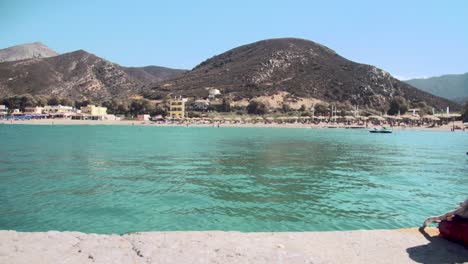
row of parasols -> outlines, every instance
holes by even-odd
[[[435,121],[456,119],[462,116],[459,114],[440,114],[438,115],[427,115],[423,116],[415,115],[404,115],[398,116],[386,115],[380,116],[376,115],[366,116],[334,116],[330,117],[322,116],[290,116],[268,117],[257,116],[255,117],[209,117],[200,118],[196,117],[190,118],[184,118],[184,120],[191,121],[223,121],[246,122],[259,121],[257,122],[268,121],[279,121],[283,122],[292,121],[306,121],[317,120],[322,121],[326,120],[337,121],[351,121],[358,120],[365,121],[369,120],[380,121],[402,121],[406,120],[417,121],[421,120],[426,121]],[[160,120],[164,119],[169,120],[174,119],[170,117],[163,118],[162,116],[157,116],[153,119]]]

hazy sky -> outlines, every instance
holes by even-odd
[[[61,53],[82,49],[124,66],[156,65],[189,69],[206,59],[235,47],[268,38],[293,37],[309,39],[325,45],[347,58],[359,62],[375,65],[401,78],[432,76],[450,73],[468,72],[468,0],[435,1],[427,0],[358,1],[315,1],[273,0],[265,1],[245,0],[227,1],[218,0],[168,1],[123,1],[81,0],[77,1],[41,0],[0,0],[0,48],[28,42],[40,41]]]

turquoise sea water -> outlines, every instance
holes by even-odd
[[[306,231],[396,228],[418,226],[427,216],[441,213],[455,206],[468,195],[468,132],[398,131],[391,134],[371,134],[364,130],[320,129],[226,128],[115,126],[60,126],[0,125],[0,229],[28,231],[67,230],[102,233],[122,233],[138,231],[184,230],[291,231]]]

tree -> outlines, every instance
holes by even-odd
[[[326,115],[329,111],[326,105],[321,103],[317,103],[319,104],[316,104],[314,110],[315,108],[315,110],[314,114],[318,116],[322,115]]]
[[[74,104],[71,100],[66,98],[63,98],[59,100],[61,105],[66,106],[72,106]]]
[[[148,114],[151,109],[151,105],[149,101],[145,99],[141,99],[139,100],[135,100],[131,102],[129,109],[129,114],[133,115],[144,114]]]
[[[60,103],[59,99],[55,97],[51,97],[53,98],[49,98],[49,100],[47,102],[48,105],[53,106],[59,105]]]
[[[102,106],[107,108],[107,112],[110,114],[117,114],[117,111],[119,104],[116,100],[111,100],[109,101],[104,101],[102,104]]]
[[[28,94],[22,94],[20,98],[20,104],[19,108],[23,111],[24,111],[25,107],[33,107],[37,105],[37,101],[36,100],[32,95]]]
[[[302,112],[306,111],[306,107],[303,103],[299,109],[300,112]]]
[[[5,105],[10,109],[15,109],[20,108],[20,100],[18,96],[11,96],[4,98],[1,103],[1,104]]]
[[[94,105],[96,104],[89,99],[85,99],[87,100],[83,100],[81,103],[81,106],[85,107],[89,105]]]
[[[462,118],[463,122],[468,122],[468,102],[466,102],[463,108],[462,113]]]
[[[115,114],[119,114],[128,115],[129,109],[128,104],[126,103],[120,103],[117,108],[115,112]]]
[[[167,114],[167,109],[162,107],[158,105],[150,112],[151,117],[152,116],[160,115],[164,117],[165,116],[167,116],[168,112]]]
[[[247,106],[247,112],[250,114],[263,115],[267,113],[268,113],[269,109],[268,105],[266,103],[254,100],[251,100]]]
[[[223,98],[221,107],[220,108],[220,112],[230,112],[231,110],[231,103],[229,99],[225,98]]]
[[[386,112],[390,115],[395,115],[399,113],[402,114],[406,113],[408,110],[408,104],[405,98],[404,98],[400,96],[395,96],[391,101],[389,110]]]
[[[42,107],[46,105],[47,105],[48,99],[46,97],[42,96],[36,96],[35,98],[37,103],[36,106],[40,106]]]
[[[282,111],[283,113],[287,113],[291,111],[291,108],[289,104],[285,103],[283,103],[282,107]]]

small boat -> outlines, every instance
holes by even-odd
[[[386,127],[383,127],[379,128],[375,127],[372,129],[368,131],[371,133],[392,133],[392,129],[390,129]]]

